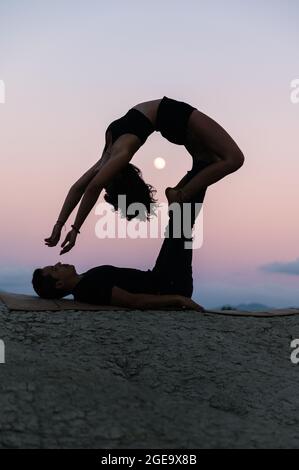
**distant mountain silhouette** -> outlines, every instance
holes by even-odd
[[[255,312],[262,311],[266,311],[276,308],[264,304],[258,303],[256,303],[252,302],[254,303],[249,303],[247,304],[243,303],[235,305],[227,304],[214,308],[218,310],[220,309],[225,310],[231,310],[248,311]]]

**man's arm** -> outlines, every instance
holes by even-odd
[[[157,309],[167,307],[173,307],[186,308],[194,310],[203,312],[204,308],[189,298],[179,295],[138,294],[131,293],[125,290],[115,286],[112,289],[111,301],[111,305],[115,305],[135,309]]]

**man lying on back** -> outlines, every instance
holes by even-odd
[[[192,250],[190,246],[192,242],[192,236],[186,237],[184,231],[182,221],[180,231],[181,237],[177,237],[178,232],[174,230],[174,216],[175,212],[169,211],[169,222],[166,230],[167,236],[164,240],[154,267],[152,270],[143,271],[138,269],[117,267],[109,265],[105,265],[92,268],[84,273],[78,274],[74,265],[58,263],[53,266],[48,266],[34,271],[32,281],[33,287],[39,296],[45,298],[62,298],[72,293],[75,300],[88,303],[102,305],[113,305],[139,309],[157,309],[165,307],[179,307],[188,308],[199,311],[204,311],[203,307],[195,302],[191,298],[193,290],[192,265]],[[206,190],[201,190],[191,203],[191,230],[194,224],[197,213],[196,202],[203,202]],[[184,180],[191,178],[198,169],[194,167],[184,178]],[[190,248],[184,248],[187,240]]]

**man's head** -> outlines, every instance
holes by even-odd
[[[52,266],[46,266],[43,268],[39,268],[34,271],[32,279],[32,284],[35,291],[40,297],[49,299],[60,298],[70,294],[72,290],[79,281],[79,277],[74,266],[73,265],[63,264],[60,262]]]
[[[124,215],[129,221],[136,216],[139,220],[149,220],[150,216],[154,211],[154,207],[156,202],[154,195],[156,191],[150,184],[148,184],[143,180],[141,170],[130,162],[110,183],[105,186],[106,192],[104,196],[105,201],[111,204],[117,212],[119,208],[123,217]],[[140,210],[134,215],[127,214],[127,207],[134,203],[139,203]],[[126,207],[119,207],[118,202],[118,195],[126,195]]]

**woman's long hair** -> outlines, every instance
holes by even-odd
[[[106,192],[104,196],[105,201],[112,205],[115,211],[120,210],[122,216],[130,220],[136,217],[141,220],[149,220],[151,215],[155,213],[156,204],[157,200],[153,197],[156,192],[152,185],[145,183],[142,177],[142,173],[140,169],[129,162],[124,169],[106,186]],[[119,206],[118,196],[123,195],[125,196],[125,204],[123,204],[124,198],[121,198]],[[129,205],[136,203],[138,204],[130,209]]]

